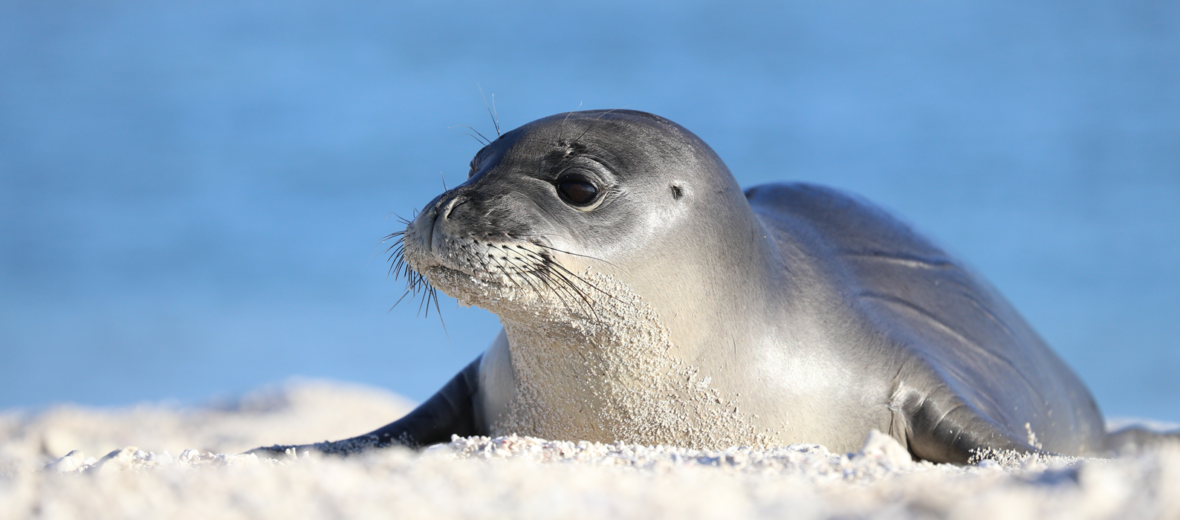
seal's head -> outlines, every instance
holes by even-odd
[[[595,289],[581,282],[591,270],[627,280],[633,291],[668,294],[692,284],[694,292],[708,286],[710,273],[720,267],[723,249],[732,252],[737,242],[759,232],[748,223],[754,220],[738,185],[716,154],[695,135],[667,119],[634,110],[571,112],[538,120],[505,134],[479,151],[471,163],[468,181],[431,200],[408,227],[402,240],[405,263],[435,286],[464,303],[479,305],[505,317],[513,312],[527,310],[530,315],[558,309],[563,320],[569,312],[594,312],[587,306]],[[684,266],[669,271],[668,265]]]
[[[764,250],[766,234],[726,166],[702,140],[671,121],[643,112],[612,110],[561,114],[535,121],[503,135],[475,155],[467,181],[431,201],[403,233],[401,247],[408,272],[466,304],[485,308],[499,315],[508,341],[502,350],[494,346],[484,355],[482,373],[498,373],[502,366],[511,385],[487,384],[487,388],[507,388],[489,427],[492,432],[536,435],[548,438],[637,441],[695,446],[717,446],[761,442],[750,421],[734,407],[727,389],[711,383],[696,364],[712,345],[733,345],[734,334],[749,335],[749,318],[764,311],[756,296],[772,272]],[[691,427],[701,420],[717,426],[705,429]]]

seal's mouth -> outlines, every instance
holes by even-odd
[[[581,313],[591,313],[589,294],[597,290],[584,274],[576,274],[560,262],[556,256],[574,255],[538,242],[543,240],[496,240],[486,234],[483,238],[453,234],[429,225],[429,234],[422,224],[403,220],[407,229],[390,235],[386,238],[397,241],[389,247],[390,272],[396,279],[405,278],[407,286],[406,292],[399,301],[410,295],[423,297],[421,306],[438,308],[437,289],[456,299],[463,305],[475,305],[499,314],[527,309],[540,313],[545,308],[553,310],[564,309],[557,314],[568,315],[571,308],[582,308]],[[497,238],[516,238],[506,234],[500,234]]]
[[[423,267],[415,270],[433,283],[437,280],[443,277],[449,277],[461,276],[468,277],[475,281],[486,284],[493,285],[506,285],[510,283],[507,276],[503,273],[475,268],[468,268],[456,266],[450,266],[439,263]]]

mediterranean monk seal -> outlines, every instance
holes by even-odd
[[[873,429],[888,433],[918,459],[963,463],[985,450],[1090,455],[1105,452],[1104,421],[1088,389],[994,288],[944,251],[883,210],[859,197],[813,184],[768,184],[742,191],[722,160],[697,136],[667,119],[636,110],[571,112],[541,119],[499,136],[475,155],[467,181],[431,200],[402,233],[394,252],[395,270],[409,277],[411,289],[435,289],[498,314],[503,328],[489,348],[430,399],[399,420],[364,436],[306,446],[329,453],[396,444],[421,447],[458,436],[520,434],[552,439],[655,444],[702,448],[818,443],[836,451],[855,451]],[[287,445],[257,450],[281,453]]]

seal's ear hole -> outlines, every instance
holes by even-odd
[[[674,199],[677,200],[681,199],[683,195],[683,191],[681,187],[676,185],[671,185],[671,192]]]

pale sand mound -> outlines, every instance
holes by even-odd
[[[157,406],[104,410],[63,407],[32,415],[16,413],[0,414],[0,518],[85,518],[699,518],[1180,518],[1180,446],[1114,460],[1020,459],[962,467],[913,462],[891,438],[873,435],[858,454],[832,454],[818,445],[800,445],[771,450],[733,449],[711,453],[660,447],[559,442],[527,438],[461,438],[418,454],[396,448],[345,459],[308,456],[272,461],[232,454],[261,444],[306,442],[350,436],[377,427],[407,410],[407,403],[381,391],[326,383],[294,383],[217,406],[187,410]],[[84,453],[61,457],[74,448]]]

